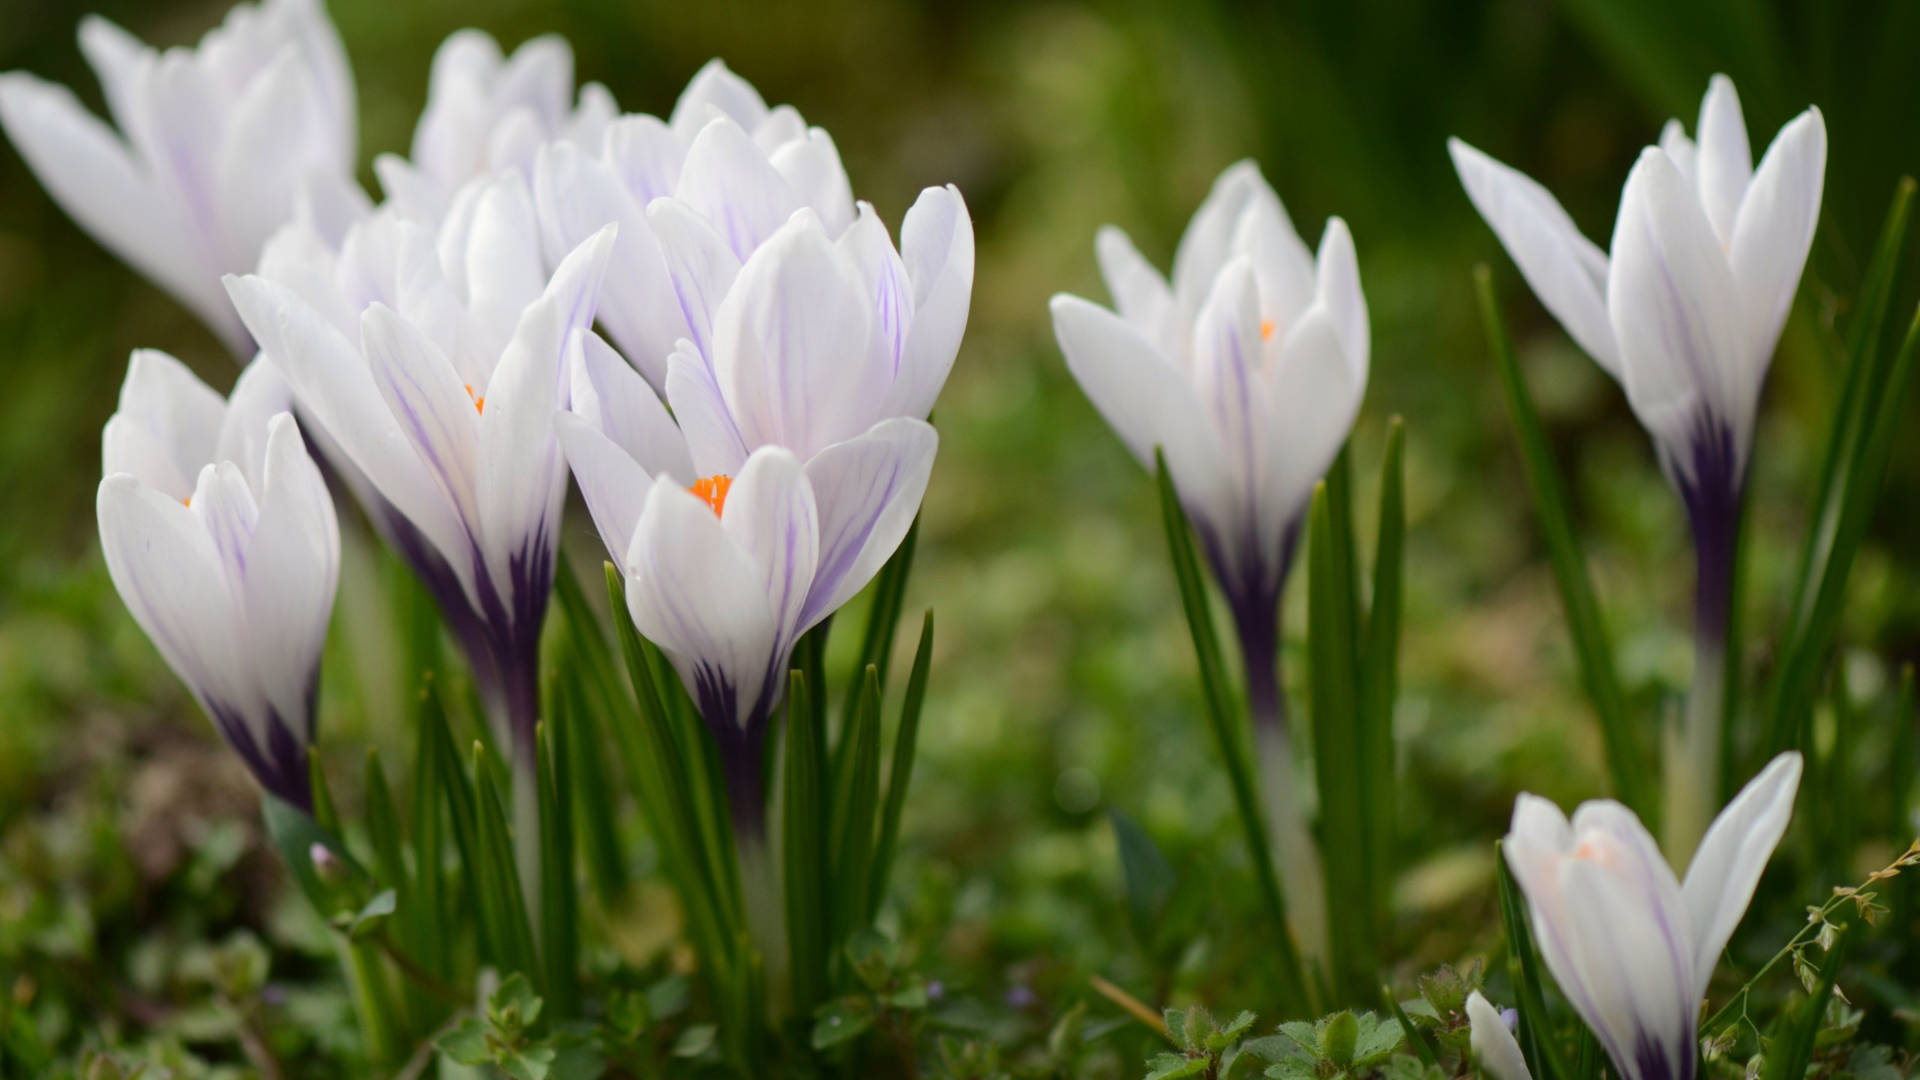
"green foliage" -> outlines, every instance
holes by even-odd
[[[539,1021],[546,1004],[523,976],[516,974],[503,981],[487,1000],[482,1017],[468,1017],[436,1039],[434,1045],[449,1061],[468,1066],[492,1065],[512,1080],[594,1080],[604,1074],[605,1064],[589,1033],[577,1028],[560,1028],[543,1033]]]

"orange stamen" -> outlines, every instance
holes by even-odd
[[[1275,332],[1276,328],[1275,322],[1270,319],[1262,319],[1260,326],[1260,333],[1263,341],[1270,340]]]
[[[483,415],[484,411],[484,396],[476,395],[471,385],[463,385],[466,391],[475,404],[476,412]]]
[[[732,477],[721,474],[717,474],[697,481],[688,490],[707,504],[718,517],[722,514],[725,502],[732,483]]]

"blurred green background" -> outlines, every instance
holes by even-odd
[[[1837,332],[1897,176],[1920,170],[1919,4],[1605,0],[1313,4],[827,3],[330,0],[360,88],[362,176],[375,152],[406,151],[434,47],[452,29],[478,25],[508,46],[549,31],[572,41],[580,79],[604,82],[626,110],[665,113],[697,66],[713,55],[833,134],[857,191],[894,224],[921,186],[954,181],[967,196],[980,243],[971,326],[936,416],[943,435],[908,609],[937,608],[941,635],[900,887],[923,948],[956,977],[987,985],[1067,987],[1089,970],[1132,971],[1104,806],[1139,819],[1178,861],[1240,862],[1148,481],[1080,396],[1055,348],[1044,301],[1062,289],[1106,300],[1091,254],[1095,227],[1118,223],[1162,266],[1215,174],[1239,157],[1256,157],[1310,245],[1333,213],[1352,225],[1373,322],[1372,382],[1354,444],[1364,537],[1387,416],[1406,417],[1411,524],[1402,702],[1403,952],[1419,963],[1471,953],[1491,923],[1441,913],[1485,909],[1492,840],[1521,786],[1566,800],[1602,791],[1601,761],[1474,306],[1470,267],[1489,260],[1572,491],[1624,671],[1650,722],[1687,679],[1691,563],[1683,519],[1620,392],[1539,309],[1459,189],[1443,147],[1454,133],[1541,180],[1604,246],[1628,164],[1669,115],[1692,123],[1709,74],[1724,70],[1739,86],[1756,152],[1808,102],[1826,112],[1831,148],[1823,219],[1807,278],[1767,386],[1752,491],[1747,664],[1762,672],[1786,595],[1840,364]],[[120,606],[100,564],[92,514],[99,438],[132,347],[166,348],[225,390],[232,361],[187,313],[105,254],[57,211],[9,148],[0,160],[0,844],[17,892],[0,887],[0,961],[55,947],[112,972],[117,946],[259,924],[262,886],[219,874],[221,902],[183,913],[168,901],[215,834],[254,813],[244,778]],[[1911,551],[1920,538],[1920,443],[1906,434],[1841,633],[1863,692],[1920,647]],[[328,665],[323,747],[348,770],[368,742],[398,750],[378,558],[363,541],[353,547]],[[220,2],[13,0],[0,24],[0,70],[27,69],[101,100],[73,42],[79,16],[97,9],[152,43],[189,43],[222,15]],[[580,513],[571,524],[576,565],[596,567],[600,554]],[[113,837],[139,855],[130,869],[99,852]],[[53,902],[55,933],[28,918]],[[1259,960],[1216,956],[1211,970]]]

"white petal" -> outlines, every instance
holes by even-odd
[[[1258,534],[1271,565],[1277,569],[1287,531],[1303,517],[1312,494],[1348,438],[1365,390],[1364,377],[1357,378],[1331,314],[1324,305],[1317,305],[1304,314],[1280,346],[1274,372],[1265,385],[1272,431],[1268,478],[1258,510]]]
[[[358,112],[355,86],[348,58],[338,33],[321,4],[315,0],[291,0],[286,5],[316,84],[320,103],[332,118],[335,133],[333,147],[341,172],[351,172],[357,149]]]
[[[764,100],[751,84],[731,71],[721,59],[708,60],[689,82],[671,111],[669,123],[682,141],[689,141],[716,113],[730,117],[743,129],[751,131],[766,118],[768,110]]]
[[[1690,461],[1701,407],[1732,427],[1735,445],[1743,452],[1750,442],[1754,393],[1762,371],[1748,353],[1732,272],[1697,199],[1664,153],[1650,147],[1644,151],[1628,177],[1613,241],[1608,287],[1611,320],[1620,351],[1621,371],[1630,403],[1672,462]]]
[[[1730,242],[1736,217],[1753,174],[1752,156],[1744,119],[1736,90],[1727,76],[1717,74],[1712,77],[1701,107],[1697,131],[1698,143],[1695,166],[1698,197],[1716,236],[1724,246]]]
[[[785,222],[802,204],[798,196],[737,123],[722,116],[706,124],[690,144],[674,194],[714,225],[739,259],[744,260]]]
[[[667,478],[657,478],[648,494],[626,559],[628,611],[640,633],[666,651],[709,723],[744,722],[764,695],[776,637],[776,626],[757,567],[729,538],[707,504]]]
[[[755,566],[777,628],[772,659],[783,661],[802,629],[802,611],[810,597],[820,551],[822,523],[813,490],[798,458],[782,447],[764,447],[754,452],[732,482],[720,521],[725,534]],[[778,679],[777,669],[769,672],[769,679]],[[778,683],[773,684],[773,697],[778,697]]]
[[[677,184],[685,153],[685,146],[659,118],[648,115],[629,115],[620,117],[609,124],[603,136],[603,158],[639,205],[643,207],[656,198],[670,195]]]
[[[693,349],[690,342],[683,342],[668,360],[667,397],[686,442],[696,478],[718,475],[734,475],[744,463],[748,450],[709,366]]]
[[[458,258],[465,268],[465,296],[469,309],[478,318],[489,323],[490,343],[504,343],[521,311],[540,295],[545,285],[538,227],[531,196],[519,174],[504,174],[486,187],[474,205],[472,223],[463,246],[449,259],[443,248],[442,263],[450,266]]]
[[[950,185],[924,190],[906,216],[901,227],[901,254],[914,290],[914,318],[888,414],[923,418],[930,412],[952,368],[968,320],[975,263],[975,240],[970,216],[957,188]]]
[[[905,264],[871,204],[860,203],[857,221],[838,240],[835,246],[845,253],[858,270],[874,309],[872,328],[893,364],[892,378],[898,378],[907,338],[914,319],[914,295]]]
[[[1684,911],[1649,905],[1629,877],[1609,873],[1598,861],[1570,857],[1560,865],[1560,888],[1565,899],[1566,923],[1555,931],[1567,937],[1568,966],[1550,968],[1558,986],[1582,988],[1568,993],[1573,1004],[1607,1049],[1622,1080],[1660,1080],[1685,1075],[1683,1060],[1698,1052],[1693,1039],[1700,1002],[1690,989],[1690,958],[1675,955],[1682,949]]]
[[[310,699],[338,582],[340,544],[334,508],[323,479],[308,455],[291,414],[281,413],[269,425],[262,497],[248,557],[247,577],[242,593],[247,622],[248,645],[255,673],[266,697],[280,716],[293,723],[311,716]]]
[[[52,199],[90,236],[195,312],[237,356],[251,353],[252,345],[217,285],[218,268],[202,257],[202,239],[190,235],[172,200],[162,198],[129,155],[125,145],[66,89],[20,72],[0,74],[0,125]]]
[[[1751,349],[1757,357],[1772,355],[1800,279],[1818,220],[1822,198],[1827,145],[1823,116],[1817,108],[1810,108],[1785,126],[1767,150],[1740,207],[1732,229],[1729,256],[1749,328]]]
[[[1268,187],[1256,164],[1249,159],[1233,164],[1222,172],[1193,216],[1176,249],[1172,270],[1172,286],[1183,321],[1193,320],[1204,302],[1219,271],[1231,253],[1233,240],[1244,210],[1258,189]]]
[[[78,30],[78,46],[101,84],[111,117],[120,125],[126,126],[136,122],[143,66],[152,63],[155,53],[146,44],[103,16],[89,13],[81,19]]]
[[[1361,286],[1352,237],[1344,220],[1334,216],[1327,223],[1316,258],[1317,290],[1316,298],[1331,318],[1358,385],[1364,386],[1368,378],[1370,359],[1370,329],[1367,305]]]
[[[1608,260],[1606,254],[1584,237],[1554,197],[1535,181],[1455,138],[1447,145],[1470,201],[1495,233],[1536,295],[1583,350],[1617,379],[1622,375],[1607,305]]]
[[[442,554],[472,598],[474,585],[470,539],[453,504],[445,497],[385,401],[362,354],[341,333],[285,287],[256,276],[226,278],[235,305],[269,357],[279,367],[301,405],[386,499]]]
[[[595,299],[616,234],[610,225],[584,243],[562,262],[541,298],[527,308],[488,387],[488,407],[480,416],[478,495],[482,552],[496,588],[512,588],[511,612],[538,611],[551,584],[560,512],[564,501],[566,466],[553,429],[553,414],[565,401],[566,368],[563,351],[572,334],[591,325]]]
[[[654,386],[664,387],[665,359],[687,328],[679,310],[663,300],[672,288],[660,244],[639,203],[610,166],[569,143],[549,145],[539,157],[535,173],[535,192],[548,258],[554,263],[610,221],[619,227],[597,312],[600,322]]]
[[[309,175],[324,174],[339,167],[326,143],[334,118],[319,111],[313,92],[313,77],[301,53],[290,46],[250,83],[229,114],[214,167],[214,177],[227,246],[226,271],[253,270],[266,237],[292,217],[295,195]]]
[[[500,72],[493,92],[496,100],[504,104],[517,104],[531,107],[549,130],[556,129],[561,123],[573,92],[573,55],[566,39],[557,34],[543,34],[522,43],[507,60]]]
[[[589,82],[580,86],[575,109],[552,137],[557,141],[570,141],[590,151],[602,147],[607,129],[620,115],[619,107],[610,90],[601,83]]]
[[[236,383],[220,425],[213,460],[232,461],[239,465],[251,488],[257,492],[264,481],[270,422],[279,414],[290,411],[293,406],[291,389],[270,360],[258,356],[242,372]]]
[[[917,514],[930,476],[938,441],[934,428],[918,419],[896,418],[882,421],[865,434],[826,448],[805,464],[820,516],[818,570],[800,622],[802,630],[814,625],[839,608],[865,587],[900,545]]]
[[[315,173],[307,176],[296,191],[294,217],[304,223],[329,246],[337,249],[348,229],[373,214],[373,204],[357,181],[348,176],[325,173]]]
[[[1475,1063],[1483,1073],[1495,1080],[1533,1080],[1517,1040],[1498,1011],[1475,989],[1466,1001],[1466,1012],[1469,1019],[1471,1053]]]
[[[192,511],[175,499],[150,489],[130,475],[118,474],[103,479],[98,490],[97,509],[102,547],[110,577],[132,615],[172,669],[210,712],[220,707],[246,716],[257,712],[257,703],[247,680],[236,628],[234,601],[213,542]]]
[[[387,153],[375,156],[373,168],[387,202],[398,214],[411,220],[427,223],[438,222],[447,212],[447,194],[439,189],[438,184],[412,163],[396,154]],[[423,126],[427,118],[422,116]]]
[[[571,409],[627,453],[651,474],[664,474],[689,484],[696,478],[683,435],[653,390],[611,347],[590,331],[576,331],[569,346]]]
[[[140,349],[132,353],[115,415],[124,434],[103,441],[103,474],[128,471],[177,500],[187,498],[200,467],[212,460],[227,403],[178,360],[160,350]],[[159,459],[146,456],[158,451]]]
[[[769,155],[769,161],[786,180],[802,204],[813,207],[830,236],[837,236],[854,221],[855,207],[850,183],[833,140],[824,129],[810,128],[802,138],[787,142]]]
[[[1250,524],[1268,473],[1269,449],[1262,365],[1263,347],[1259,295],[1252,261],[1243,254],[1226,263],[1199,315],[1194,334],[1192,382],[1200,404],[1222,447],[1226,476],[1242,519]],[[1240,550],[1242,538],[1233,537],[1229,547]],[[1317,408],[1327,410],[1329,403],[1316,403]]]
[[[228,579],[230,597],[241,597],[246,575],[247,556],[257,519],[257,505],[243,474],[235,463],[228,461],[207,464],[200,472],[189,507],[211,539]]]
[[[809,211],[803,211],[749,258],[715,315],[714,373],[747,446],[782,445],[807,458],[828,445],[864,431],[874,422],[891,378],[891,363],[869,331],[873,315],[856,270],[846,256],[834,248]]]
[[[1172,292],[1165,279],[1137,249],[1123,230],[1109,224],[1097,230],[1095,246],[1097,261],[1116,311],[1166,356],[1182,355],[1189,344],[1174,326],[1174,304]]]
[[[555,416],[556,433],[592,518],[611,559],[624,566],[641,510],[653,478],[634,459],[581,416],[563,411]]]
[[[374,382],[400,428],[449,503],[455,507],[469,536],[478,536],[480,519],[475,499],[481,411],[475,396],[482,392],[464,384],[438,346],[417,327],[382,304],[374,304],[362,317],[362,347]]]
[[[1677,119],[1669,119],[1663,127],[1658,142],[1661,149],[1666,152],[1690,187],[1697,187],[1697,148],[1691,139],[1687,137],[1684,127]]]
[[[786,144],[804,137],[808,129],[808,125],[797,109],[790,105],[783,104],[772,108],[757,125],[742,123],[752,136],[756,146],[769,155]]]
[[[1163,447],[1178,490],[1190,511],[1224,512],[1225,479],[1223,454],[1190,383],[1127,323],[1111,312],[1078,297],[1061,294],[1051,300],[1055,332],[1069,368],[1090,401],[1144,467],[1154,469],[1154,447]]]
[[[1277,195],[1265,183],[1253,187],[1231,242],[1231,250],[1252,257],[1259,287],[1261,315],[1273,325],[1273,333],[1284,337],[1300,314],[1313,302],[1316,294],[1316,271],[1314,257],[1297,233]],[[1323,251],[1332,238],[1333,220],[1322,240]],[[1357,293],[1357,272],[1353,288]],[[1346,242],[1350,257],[1350,238]]]
[[[670,197],[655,200],[647,206],[646,219],[658,239],[673,299],[657,294],[650,302],[674,316],[675,340],[686,336],[701,354],[710,357],[713,343],[712,318],[740,270],[742,262],[715,228],[688,204]]]
[[[1789,823],[1802,770],[1801,756],[1795,751],[1778,755],[1757,777],[1750,781],[1709,827],[1688,868],[1683,889],[1694,949],[1694,986],[1696,994],[1704,993],[1727,942],[1744,914],[1763,871]]]

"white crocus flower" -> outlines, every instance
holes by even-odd
[[[530,765],[537,701],[536,647],[551,588],[567,470],[553,433],[553,412],[567,402],[564,353],[574,331],[591,325],[594,300],[614,234],[610,227],[565,257],[550,279],[543,278],[529,199],[522,179],[510,172],[480,184],[471,213],[433,232],[390,214],[378,214],[349,230],[329,283],[321,273],[301,280],[252,275],[227,281],[235,303],[268,356],[285,374],[298,401],[429,550],[407,556],[424,575],[465,644],[502,723],[511,729],[517,761]]]
[[[575,101],[573,53],[568,43],[556,34],[528,39],[509,56],[504,56],[496,40],[481,30],[465,29],[450,35],[437,50],[430,69],[427,102],[415,130],[409,159],[386,153],[373,163],[385,194],[402,213],[421,221],[436,224],[447,211],[454,194],[472,181],[510,168],[529,178],[538,150],[554,140],[572,140],[595,146],[619,110],[610,92],[598,82],[582,85]],[[554,255],[563,256],[594,230],[589,230]]]
[[[1476,989],[1470,993],[1466,1003],[1466,1011],[1470,1025],[1470,1050],[1472,1059],[1481,1072],[1492,1080],[1533,1080],[1521,1049],[1509,1024],[1510,1010],[1505,1016]]]
[[[829,241],[810,213],[804,212],[749,258],[715,316],[715,381],[688,342],[674,355],[669,397],[680,431],[644,382],[604,343],[587,333],[579,338],[570,412],[558,420],[563,444],[604,542],[629,579],[629,605],[638,628],[668,654],[721,742],[744,738],[757,756],[796,639],[863,588],[904,538],[924,494],[938,440],[930,424],[885,411],[895,384],[885,312],[873,310],[857,252]]]
[[[1503,852],[1525,898],[1541,953],[1565,997],[1595,1034],[1623,1080],[1692,1080],[1696,1071],[1698,1014],[1714,969],[1790,819],[1802,768],[1801,755],[1792,751],[1775,758],[1711,824],[1680,883],[1639,819],[1624,805],[1608,800],[1586,802],[1568,819],[1551,802],[1525,793],[1518,798]]]
[[[834,142],[823,129],[809,127],[790,105],[769,109],[755,89],[715,59],[695,75],[666,121],[643,115],[626,115],[608,126],[602,144],[556,143],[542,152],[535,174],[536,199],[550,253],[565,250],[608,221],[619,222],[621,232],[599,317],[615,343],[656,389],[666,390],[668,358],[682,338],[692,343],[692,353],[711,359],[715,311],[744,262],[805,207],[829,239],[859,247],[872,305],[888,323],[894,366],[903,372],[896,414],[924,418],[951,367],[968,315],[974,256],[972,228],[964,203],[953,187],[926,189],[905,217],[898,253],[870,205],[855,202]]]
[[[337,585],[340,551],[334,507],[290,413],[288,389],[274,370],[257,362],[245,370],[227,402],[174,359],[155,350],[134,352],[116,411],[103,432],[103,474],[96,503],[102,546],[111,579],[136,620],[266,791],[305,810],[311,806],[306,750],[313,740],[318,667]]]
[[[1694,537],[1697,561],[1695,682],[1685,726],[1668,757],[1669,839],[1682,855],[1697,841],[1719,783],[1718,745],[1738,517],[1751,452],[1760,390],[1803,270],[1820,209],[1827,146],[1823,116],[1811,107],[1783,126],[1755,169],[1737,93],[1728,78],[1715,75],[1702,102],[1695,142],[1670,120],[1657,145],[1644,149],[1627,177],[1609,254],[1585,238],[1553,197],[1536,182],[1456,139],[1448,145],[1465,189],[1543,304],[1586,352],[1623,386],[1630,405],[1653,439],[1661,467],[1683,498]]]
[[[562,442],[601,535],[626,578],[628,611],[637,629],[666,653],[711,731],[720,753],[749,921],[775,986],[786,961],[779,883],[766,834],[765,756],[771,711],[779,700],[796,641],[860,591],[900,546],[921,504],[937,448],[937,433],[924,420],[890,413],[906,375],[897,367],[899,310],[873,305],[873,250],[849,233],[836,245],[810,210],[803,210],[749,255],[714,313],[711,349],[704,355],[682,340],[665,380],[680,432],[645,382],[608,346],[586,331],[575,336],[572,410],[556,420]]]
[[[1055,330],[1070,369],[1090,400],[1140,462],[1152,470],[1156,446],[1164,451],[1171,478],[1233,611],[1243,654],[1269,809],[1295,935],[1311,957],[1325,950],[1325,917],[1318,859],[1293,791],[1293,766],[1278,675],[1279,601],[1299,528],[1313,490],[1346,441],[1366,388],[1370,350],[1368,316],[1351,235],[1341,218],[1329,218],[1316,256],[1303,244],[1274,192],[1251,161],[1228,167],[1195,214],[1175,252],[1171,284],[1147,262],[1118,228],[1103,228],[1095,249],[1117,312],[1064,293],[1051,300]]]
[[[192,310],[238,356],[251,358],[253,346],[220,285],[221,274],[251,270],[266,237],[292,214],[298,192],[308,184],[330,189],[351,185],[357,126],[353,81],[341,43],[318,0],[267,0],[238,6],[194,48],[152,49],[104,18],[89,15],[80,25],[79,46],[101,83],[113,128],[89,112],[68,89],[19,71],[0,75],[0,125],[54,200],[93,238]]]

